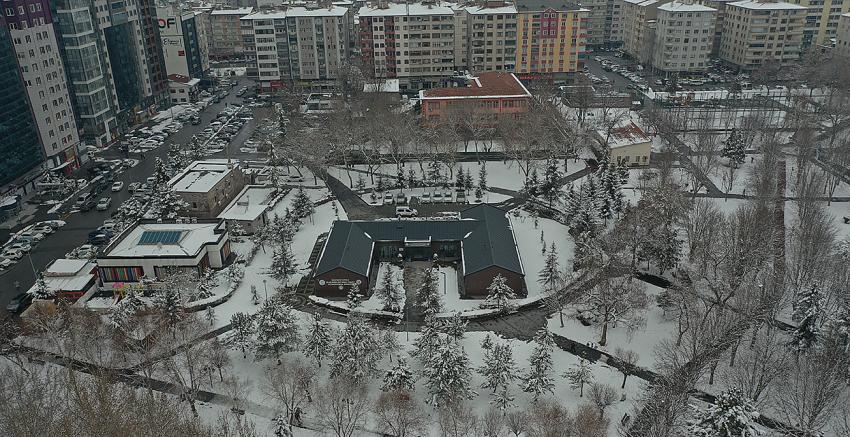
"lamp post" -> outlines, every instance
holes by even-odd
[[[263,279],[264,290],[266,302],[268,300],[267,287],[266,285],[267,281],[266,279]]]

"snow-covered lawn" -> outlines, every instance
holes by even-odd
[[[542,251],[544,243],[548,252],[554,242],[558,256],[559,264],[564,268],[571,269],[574,252],[574,243],[568,233],[567,227],[553,220],[538,217],[536,226],[534,219],[526,211],[521,211],[518,216],[510,215],[511,222],[525,275],[526,284],[528,291],[528,297],[532,298],[543,294],[542,286],[538,281],[539,273],[544,267],[546,258]]]
[[[384,276],[389,269],[394,279],[393,282],[401,297],[400,308],[404,308],[406,297],[403,279],[403,269],[391,263],[382,262],[379,265],[376,283],[374,284],[371,296],[366,300],[361,303],[362,309],[369,311],[383,311],[384,303],[379,289],[383,284],[383,280]]]

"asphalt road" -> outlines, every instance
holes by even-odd
[[[49,263],[55,259],[64,257],[66,253],[87,241],[88,233],[100,226],[122,202],[131,196],[126,187],[132,182],[144,182],[146,178],[152,175],[156,157],[166,158],[171,143],[187,143],[192,136],[204,130],[209,122],[215,119],[218,112],[228,104],[241,104],[241,98],[235,96],[235,90],[249,83],[248,79],[242,79],[228,96],[219,103],[207,107],[200,113],[201,123],[197,125],[186,124],[183,129],[169,137],[160,148],[145,153],[145,159],[140,161],[138,165],[115,176],[115,181],[123,181],[125,185],[121,192],[113,193],[107,190],[100,197],[111,196],[112,203],[108,211],[75,212],[65,217],[47,213],[49,206],[40,207],[32,222],[59,218],[66,221],[67,225],[46,238],[35,247],[30,254],[5,271],[0,274],[0,317],[6,315],[5,306],[18,292],[26,290],[34,284],[37,272],[44,270]],[[255,125],[253,119],[250,124],[246,124],[234,138],[233,143],[244,142]],[[112,149],[97,154],[106,159],[124,158],[123,154]],[[0,234],[0,241],[4,242],[9,238],[10,231],[2,230]],[[141,158],[136,154],[131,154],[131,158]],[[232,146],[238,151],[239,146]],[[19,231],[19,227],[11,232]]]

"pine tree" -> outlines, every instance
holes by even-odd
[[[502,343],[494,343],[492,347],[488,352],[485,349],[483,366],[478,371],[485,378],[481,388],[491,389],[494,394],[501,389],[506,389],[513,381],[516,377],[516,367],[510,347],[506,344]]]
[[[532,393],[535,401],[542,395],[546,393],[553,394],[554,382],[551,375],[553,366],[552,353],[554,346],[554,342],[550,333],[544,328],[537,332],[534,339],[535,345],[534,349],[529,357],[529,368],[527,372],[521,376],[523,392]]]
[[[736,129],[733,129],[730,134],[724,142],[721,152],[721,157],[728,158],[730,166],[737,167],[744,162],[746,156],[746,152],[744,139],[740,132]]]
[[[289,352],[296,350],[299,340],[297,321],[291,307],[272,299],[265,301],[256,315],[256,336],[254,344],[255,356],[257,360],[270,357],[277,358],[278,364],[282,363],[280,357],[282,353]]]
[[[462,317],[462,313],[458,311],[453,314],[451,318],[444,321],[443,324],[443,331],[451,338],[458,342],[463,339],[466,332],[468,321]]]
[[[550,249],[546,255],[544,267],[540,272],[538,282],[542,284],[547,292],[555,292],[564,280],[560,270],[557,250],[554,242],[552,242]]]
[[[822,313],[823,299],[822,294],[818,285],[814,284],[807,290],[799,294],[794,306],[793,320],[797,321],[798,325],[792,334],[792,339],[789,344],[795,352],[803,352],[808,350],[818,342],[820,335],[820,321]]]
[[[515,406],[514,401],[516,397],[512,396],[507,386],[503,386],[502,389],[496,392],[490,402],[493,405],[504,414],[507,410]]]
[[[188,204],[179,196],[174,192],[168,183],[169,177],[165,166],[161,159],[156,157],[154,175],[155,180],[151,189],[150,201],[147,216],[157,219],[173,219],[177,218],[180,212],[188,208]]]
[[[303,351],[305,356],[315,361],[320,368],[323,360],[323,359],[330,355],[330,350],[332,339],[330,329],[327,324],[323,322],[320,315],[316,314],[312,323],[308,331]]]
[[[439,324],[435,316],[428,314],[425,318],[424,324],[420,328],[420,336],[414,341],[414,349],[411,354],[419,359],[423,366],[427,366],[428,362],[436,356],[438,346],[440,338],[440,333]]]
[[[456,174],[455,187],[458,188],[463,189],[465,186],[465,175],[463,171],[462,167],[458,167]]]
[[[312,215],[315,211],[315,207],[309,196],[306,193],[302,186],[299,186],[298,190],[292,201],[292,211],[296,218],[302,219]]]
[[[130,321],[145,305],[134,291],[130,290],[126,294],[115,306],[109,317],[110,323],[115,327],[123,331],[127,328]]]
[[[361,305],[362,297],[359,286],[355,285],[351,285],[347,294],[347,304],[350,311],[351,311],[357,308]]]
[[[381,390],[386,392],[399,390],[409,392],[414,389],[414,379],[413,374],[404,358],[399,358],[396,362],[394,366],[385,373],[384,380]]]
[[[423,274],[422,279],[416,294],[416,302],[423,312],[433,314],[440,313],[442,306],[442,302],[438,287],[437,277],[434,268],[426,268]]]
[[[756,421],[760,415],[755,409],[750,400],[738,388],[730,388],[716,397],[715,402],[706,409],[697,413],[695,419],[689,424],[689,430],[692,436],[697,437],[756,437],[762,434],[756,425]]]
[[[50,289],[47,285],[44,279],[43,275],[39,274],[37,278],[34,286],[30,292],[31,296],[35,299],[52,300],[55,296],[55,291]]]
[[[482,162],[479,167],[478,180],[478,187],[482,192],[486,192],[488,190],[487,179],[487,172],[485,162]]]
[[[509,312],[513,307],[510,300],[517,298],[516,297],[514,290],[508,285],[505,277],[498,273],[493,279],[491,283],[487,288],[488,294],[485,303],[490,306],[497,308],[501,312]]]
[[[469,168],[467,168],[465,174],[464,186],[463,186],[465,193],[469,193],[475,185]]]
[[[473,394],[470,385],[471,377],[470,360],[460,346],[450,339],[439,337],[435,355],[436,359],[429,360],[423,371],[427,386],[434,400],[440,405],[467,398]]]
[[[560,167],[556,159],[552,158],[549,158],[546,163],[546,167],[544,172],[543,181],[540,187],[540,193],[548,203],[553,204],[561,197],[561,178]]]
[[[393,274],[392,269],[388,267],[384,272],[379,289],[377,290],[378,296],[382,302],[384,311],[397,312],[401,311],[401,304],[402,298],[401,291],[397,285],[395,276]]]
[[[412,188],[417,186],[417,179],[415,170],[413,168],[409,168],[408,175],[408,183],[407,181],[408,186]]]
[[[253,349],[254,320],[252,316],[244,313],[236,313],[231,316],[231,330],[228,335],[227,340],[227,344],[232,347],[237,348],[243,352],[243,358],[247,358],[247,351]]]
[[[362,318],[350,316],[346,326],[337,338],[330,367],[330,377],[341,377],[356,381],[362,381],[375,371],[376,364],[380,357],[380,349],[375,331]]]
[[[532,197],[536,197],[539,193],[540,183],[539,177],[536,169],[532,169],[530,174],[526,181],[524,189],[528,196]]]
[[[215,324],[216,318],[215,312],[213,307],[211,306],[207,306],[204,316],[206,320],[210,323],[210,326],[213,326]]]
[[[588,361],[580,358],[578,363],[573,365],[570,369],[565,372],[563,376],[569,380],[572,388],[580,390],[580,397],[583,397],[583,387],[593,381],[593,373]]]
[[[291,251],[288,244],[281,244],[274,252],[271,267],[271,275],[280,280],[285,285],[290,276],[296,273],[296,262],[294,256]]]
[[[183,303],[178,290],[174,287],[166,287],[159,292],[155,297],[155,303],[162,313],[165,320],[168,326],[175,327],[183,315]]]
[[[282,414],[277,416],[274,420],[274,437],[293,437],[291,426],[288,422],[285,416]]]
[[[366,183],[362,173],[358,173],[358,175],[355,184],[355,189],[357,192],[361,192],[365,191],[365,189]]]

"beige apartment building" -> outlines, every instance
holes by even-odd
[[[455,23],[456,19],[455,10],[446,5],[431,3],[378,3],[362,7],[359,11],[359,36],[362,61],[371,68],[371,75],[377,78],[398,78],[401,90],[421,89],[444,85],[460,66],[455,65],[457,52]],[[495,64],[495,52],[492,60]]]
[[[181,212],[191,217],[204,218],[213,218],[220,214],[224,209],[246,185],[247,179],[238,162],[232,162],[228,160],[193,161],[182,171],[168,182],[172,190],[188,204],[187,211]]]
[[[501,4],[490,2],[480,6],[461,6],[455,9],[455,65],[473,73],[491,71],[513,71],[515,67],[515,59],[517,43],[517,8],[511,4],[505,3]]]
[[[813,48],[819,48],[824,49],[831,46],[832,40],[836,38],[837,31],[840,19],[843,14],[850,12],[850,1],[844,0],[787,0],[793,3],[806,7],[807,11],[805,19],[805,26],[802,39],[802,49],[804,52]]]
[[[622,14],[623,2],[619,0],[586,0],[580,2],[582,7],[589,10],[588,14],[587,37],[587,46],[597,48],[610,48],[623,42],[622,30],[623,30]]]
[[[351,16],[349,9],[337,6],[320,8],[295,7],[277,11],[253,13],[240,18],[246,53],[248,76],[258,81],[261,89],[272,91],[291,83],[316,89],[332,87],[339,74],[340,66],[350,58],[349,31]]]
[[[719,53],[723,29],[723,25],[725,18],[725,13],[726,5],[737,0],[701,0],[698,2],[716,10],[714,23],[715,23],[712,45],[711,55],[716,57]]]
[[[704,72],[710,64],[709,59],[713,42],[714,26],[716,10],[706,6],[694,3],[690,0],[667,2],[657,8],[654,50],[652,61],[652,65],[655,69],[668,73],[682,73],[687,74]]]
[[[838,24],[836,33],[834,53],[839,56],[842,56],[846,58],[850,58],[850,13],[846,14],[842,14]]]
[[[657,9],[661,3],[656,0],[620,0],[622,5],[623,29],[623,47],[624,52],[642,64],[649,64],[653,56],[655,39],[654,35],[656,23]]]
[[[209,30],[208,34],[209,50],[209,58],[217,60],[243,56],[245,49],[240,24],[240,19],[244,16],[250,14],[253,10],[252,6],[234,9],[220,9],[212,10],[209,14]]]
[[[720,53],[721,59],[743,70],[754,70],[764,64],[772,61],[788,67],[800,58],[804,23],[807,11],[805,7],[789,3],[774,1],[745,0],[727,4]]]

